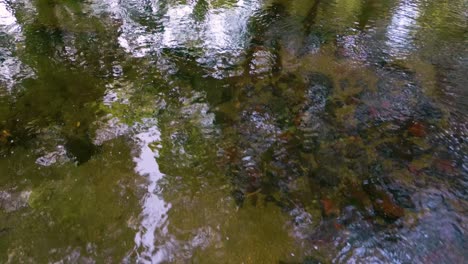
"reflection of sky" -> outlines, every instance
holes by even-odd
[[[0,0],[0,34],[5,34],[10,37],[11,37],[15,40],[21,40],[22,38],[22,28],[17,22],[14,12],[6,2],[2,0]]]
[[[228,65],[222,65],[241,54],[247,39],[247,27],[249,18],[260,5],[255,1],[240,0],[233,6],[226,8],[221,7],[207,10],[202,22],[198,21],[194,14],[195,2],[187,4],[177,4],[167,7],[167,11],[159,10],[157,2],[152,2],[149,7],[153,12],[145,13],[138,10],[145,6],[145,2],[137,3],[141,0],[135,0],[124,3],[118,3],[113,0],[109,0],[104,8],[122,22],[120,30],[119,43],[122,48],[136,57],[146,56],[153,52],[157,52],[164,48],[183,48],[196,49],[201,57],[198,62],[210,66],[215,70],[219,68],[228,67]],[[157,25],[149,26],[141,24],[140,21],[155,21]]]
[[[156,150],[152,150],[149,145],[160,140],[160,132],[156,126],[152,126],[144,131],[137,134],[136,138],[140,147],[140,155],[134,159],[136,166],[135,171],[141,175],[146,177],[148,181],[147,192],[143,201],[142,221],[138,232],[135,237],[135,242],[137,247],[137,251],[139,255],[138,263],[159,263],[165,260],[166,256],[165,247],[156,249],[157,242],[156,237],[158,234],[164,236],[167,232],[167,228],[165,224],[168,210],[170,209],[170,204],[167,204],[159,195],[158,181],[164,176],[159,170],[159,166],[156,160],[158,154]],[[152,120],[148,120],[150,124]]]
[[[414,47],[413,38],[413,33],[418,26],[417,24],[417,20],[420,15],[419,3],[417,1],[413,1],[403,0],[400,4],[396,9],[394,13],[390,24],[387,29],[387,41],[388,51],[390,55],[397,57],[404,57],[408,55]]]
[[[16,19],[10,9],[9,9],[4,1],[0,1],[0,27],[2,31],[6,29],[5,28],[11,27],[16,25]]]
[[[195,22],[193,16],[193,6],[187,5],[182,5],[170,8],[166,15],[167,19],[164,23],[164,34],[163,32],[162,46],[167,47],[173,47],[182,46],[189,47],[193,45],[201,47],[207,50],[216,50],[220,52],[231,52],[239,50],[243,47],[248,17],[253,13],[255,6],[251,7],[242,0],[240,0],[235,7],[228,9],[212,9],[207,12],[204,22],[200,24]]]
[[[118,118],[110,115],[106,117],[110,119],[105,123],[100,124],[101,128],[96,131],[96,137],[93,144],[102,145],[104,142],[120,136],[132,134],[132,137],[137,146],[137,154],[133,160],[135,163],[135,172],[145,178],[147,183],[146,188],[146,193],[141,202],[142,208],[141,217],[141,221],[134,239],[135,243],[135,251],[137,255],[138,263],[159,263],[167,260],[171,241],[167,231],[167,214],[171,205],[165,202],[161,196],[158,181],[162,179],[164,175],[159,169],[159,165],[156,159],[158,156],[158,150],[150,147],[160,141],[160,133],[155,119],[143,119],[141,123],[136,123],[132,128],[120,122]],[[123,94],[114,91],[115,87],[109,84],[107,91],[103,99],[104,104],[110,107],[115,103],[129,103]],[[166,243],[161,245],[161,241],[167,241]]]
[[[17,22],[16,18],[13,11],[5,1],[0,0],[0,63],[0,84],[6,84],[7,88],[10,89],[14,86],[15,80],[19,77],[26,77],[32,75],[31,69],[26,69],[19,59],[13,56],[16,46],[13,44],[18,44],[18,42],[22,40],[22,28]]]
[[[145,194],[141,202],[142,210],[140,216],[140,222],[134,239],[135,247],[133,252],[137,255],[137,263],[160,263],[169,260],[180,252],[182,248],[180,244],[168,230],[169,220],[167,215],[172,205],[163,199],[159,182],[165,176],[160,170],[157,160],[159,153],[160,132],[157,125],[157,120],[153,118],[146,118],[130,127],[122,123],[118,118],[109,114],[103,121],[96,122],[100,127],[96,132],[94,144],[101,145],[107,141],[123,135],[131,136],[136,145],[136,151],[133,160],[135,164],[135,172],[146,179]],[[183,98],[184,106],[181,110],[182,118],[187,118],[196,123],[206,135],[213,134],[214,114],[208,112],[208,104],[197,102],[207,96],[202,93],[194,93],[192,98]],[[116,103],[129,104],[129,97],[132,89],[130,84],[126,83],[122,85],[117,81],[115,84],[108,84],[106,92],[103,99],[103,103],[110,108]],[[202,241],[203,236],[196,236],[191,243],[193,248],[208,241]],[[184,154],[183,146],[178,153]],[[199,229],[200,233],[206,229]],[[154,105],[155,108],[162,107]]]

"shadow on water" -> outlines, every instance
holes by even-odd
[[[466,263],[466,220],[468,171],[466,87],[467,53],[465,46],[467,13],[465,1],[375,1],[371,0],[297,1],[111,1],[0,1],[0,260],[7,262],[93,262],[184,263],[188,261],[207,263],[334,263],[361,262],[384,263]]]

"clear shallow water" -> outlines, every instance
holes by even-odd
[[[465,263],[466,258],[468,156],[467,151],[467,9],[465,1],[203,1],[0,1],[0,262],[159,263],[360,263]]]

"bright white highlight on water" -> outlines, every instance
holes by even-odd
[[[16,19],[15,17],[4,1],[0,1],[0,28],[3,29],[3,27],[15,26],[16,24]]]
[[[412,35],[416,30],[418,26],[417,24],[417,20],[420,15],[419,3],[416,1],[402,1],[396,10],[393,16],[390,24],[387,30],[387,40],[386,44],[388,45],[390,55],[394,56],[398,58],[403,58],[410,54],[413,48],[413,44],[414,38]]]
[[[161,241],[161,237],[157,237],[158,235],[163,236],[167,233],[167,213],[171,205],[165,202],[160,196],[160,190],[157,182],[165,176],[160,172],[158,164],[156,160],[158,156],[158,151],[150,148],[150,144],[160,141],[160,133],[156,125],[154,125],[137,134],[135,137],[140,150],[140,155],[134,158],[136,165],[135,171],[139,174],[147,178],[148,183],[147,192],[143,200],[142,211],[142,220],[138,231],[135,237],[136,251],[138,255],[138,263],[159,263],[167,259],[167,253],[164,246],[157,248],[157,242]],[[145,120],[144,123],[150,123],[150,120]]]
[[[257,0],[240,0],[233,4],[227,4],[217,7],[209,6],[202,17],[198,17],[194,11],[197,2],[181,3],[168,3],[163,9],[158,1],[150,1],[133,0],[122,2],[114,0],[107,0],[104,4],[96,1],[94,10],[103,9],[110,14],[121,23],[118,42],[122,49],[129,53],[134,57],[143,57],[157,54],[161,57],[161,52],[165,49],[192,49],[196,56],[198,62],[211,70],[214,78],[224,74],[237,75],[237,71],[226,73],[227,69],[241,58],[249,38],[247,29],[250,17],[262,6]],[[151,21],[150,25],[141,24],[140,21]]]
[[[17,50],[16,49],[23,40],[22,28],[17,22],[15,15],[7,2],[0,0],[0,34],[7,37],[2,37],[2,41],[6,41],[10,44],[5,46],[5,42],[2,42],[3,46],[0,47],[0,85],[5,85],[9,93],[16,83],[16,80],[22,78],[32,77],[33,73],[31,69],[23,64],[14,54]]]

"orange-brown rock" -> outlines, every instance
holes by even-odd
[[[424,125],[418,122],[413,122],[411,126],[410,126],[408,130],[411,135],[417,137],[424,137],[426,134],[426,129]]]
[[[321,200],[320,200],[322,207],[323,214],[328,217],[329,216],[338,215],[339,213],[339,209],[336,205],[331,199],[325,198]]]
[[[375,212],[379,215],[383,217],[391,220],[395,220],[403,216],[404,216],[404,209],[394,203],[393,202],[388,196],[383,196],[381,197],[383,198],[374,200],[373,205]]]

